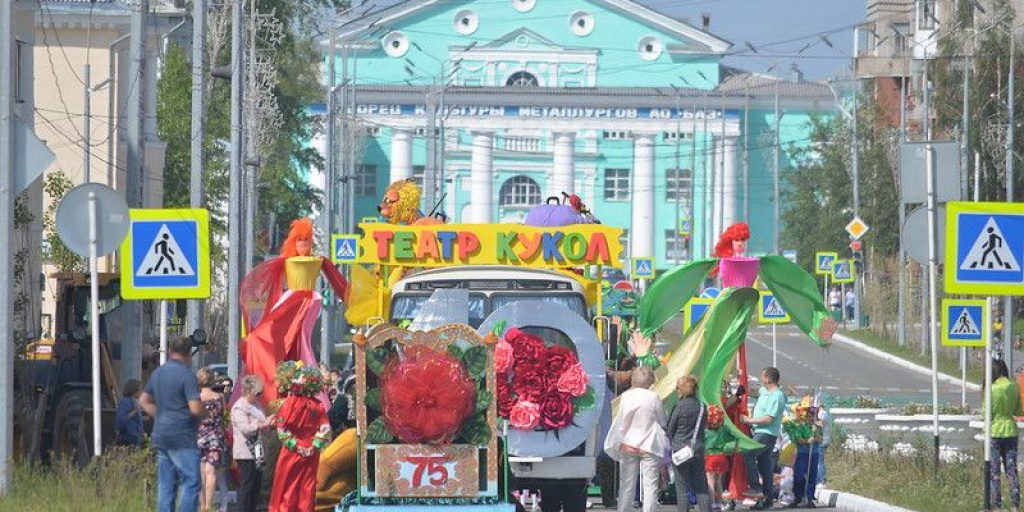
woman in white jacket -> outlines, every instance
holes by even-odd
[[[666,417],[661,399],[649,389],[655,382],[654,369],[642,365],[634,370],[631,377],[632,387],[621,395],[618,410],[605,441],[604,451],[613,459],[620,463],[620,475],[618,505],[618,512],[630,512],[638,470],[641,475],[643,512],[652,512],[656,509],[660,465],[668,452],[669,441],[665,433]]]

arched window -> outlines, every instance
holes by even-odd
[[[506,84],[507,87],[539,87],[539,82],[536,76],[526,71],[519,71],[514,73],[507,79]]]
[[[506,206],[519,207],[528,206],[534,206],[541,203],[541,190],[538,184],[533,180],[525,176],[520,175],[507,180],[502,186],[499,193],[499,206]]]

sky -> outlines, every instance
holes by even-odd
[[[702,13],[709,13],[711,17],[710,32],[735,44],[723,63],[753,72],[764,72],[777,62],[773,73],[787,74],[795,62],[808,80],[820,80],[834,76],[848,76],[851,63],[853,26],[865,18],[866,0],[634,0],[671,17],[688,20],[694,26],[700,26]],[[400,0],[375,0],[375,4],[380,7],[391,5]],[[760,52],[756,55],[744,45],[748,41]],[[820,38],[823,34],[835,48],[831,48]],[[807,44],[812,45],[798,53]]]
[[[866,7],[865,0],[639,0],[652,9],[676,18],[687,18],[691,25],[700,26],[702,12],[711,15],[710,32],[735,44],[729,53],[736,54],[724,59],[723,63],[754,72],[762,72],[779,62],[773,73],[787,73],[793,63],[797,64],[807,79],[819,80],[834,76],[849,75],[853,40],[852,26],[864,20]],[[756,55],[744,45],[748,41],[759,51]],[[819,38],[823,34],[835,48],[831,48]],[[810,47],[798,53],[809,42]]]

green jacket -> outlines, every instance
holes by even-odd
[[[1015,417],[1024,416],[1024,411],[1022,407],[1020,390],[1016,383],[1005,377],[1001,377],[992,383],[992,438],[1015,438],[1018,434],[1018,429]]]

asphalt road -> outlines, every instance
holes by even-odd
[[[827,349],[819,348],[795,327],[781,324],[776,332],[777,364],[782,376],[782,384],[791,395],[804,393],[820,386],[825,394],[835,397],[848,397],[869,396],[896,403],[914,402],[931,403],[931,376],[912,371],[878,357],[841,343],[834,343]],[[770,326],[753,325],[749,331],[746,345],[748,364],[752,378],[758,378],[758,369],[773,365],[772,344],[772,331]],[[939,381],[939,401],[959,405],[961,398],[961,387]],[[978,404],[980,400],[977,393],[968,391],[968,402]],[[669,332],[678,330],[678,320],[668,327]]]

